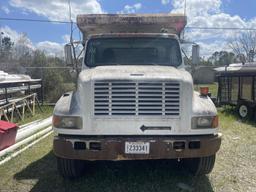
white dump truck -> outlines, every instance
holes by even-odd
[[[186,24],[186,17],[182,15],[162,14],[143,14],[139,15],[133,14],[106,14],[100,15],[90,14],[77,16],[77,24],[83,35],[84,55],[82,63],[82,68],[77,80],[77,89],[73,92],[65,93],[56,104],[53,117],[53,125],[56,135],[53,142],[53,149],[56,156],[59,171],[65,177],[77,177],[86,171],[85,161],[109,160],[114,161],[125,160],[176,159],[185,164],[194,174],[208,174],[213,168],[215,161],[215,154],[219,150],[221,142],[221,135],[218,131],[218,120],[217,111],[213,103],[207,94],[207,89],[202,89],[200,93],[194,91],[192,76],[185,70],[180,45],[180,35]],[[72,61],[72,46],[66,46],[67,61]],[[197,49],[192,51],[197,54]]]

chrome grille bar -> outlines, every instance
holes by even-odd
[[[180,86],[179,82],[162,81],[154,82],[127,81],[126,81],[96,81],[94,84],[94,116],[120,116],[124,115],[137,116],[180,116]]]

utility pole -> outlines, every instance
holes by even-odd
[[[184,0],[184,14],[186,17],[186,10],[187,4],[186,0]]]
[[[2,53],[2,35],[5,33],[1,32],[0,32],[0,50]]]

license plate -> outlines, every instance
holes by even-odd
[[[149,154],[150,147],[150,143],[148,142],[125,142],[125,153],[128,154]]]

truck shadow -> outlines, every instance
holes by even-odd
[[[26,180],[38,180],[31,190],[32,192],[45,191],[137,191],[205,191],[213,191],[212,186],[207,176],[198,177],[194,177],[181,168],[180,164],[175,161],[160,160],[148,161],[131,161],[109,162],[104,161],[100,162],[95,162],[89,163],[89,167],[82,178],[74,180],[67,180],[62,178],[58,173],[56,167],[56,161],[52,151],[39,160],[32,163],[27,167],[13,177],[19,182]]]

